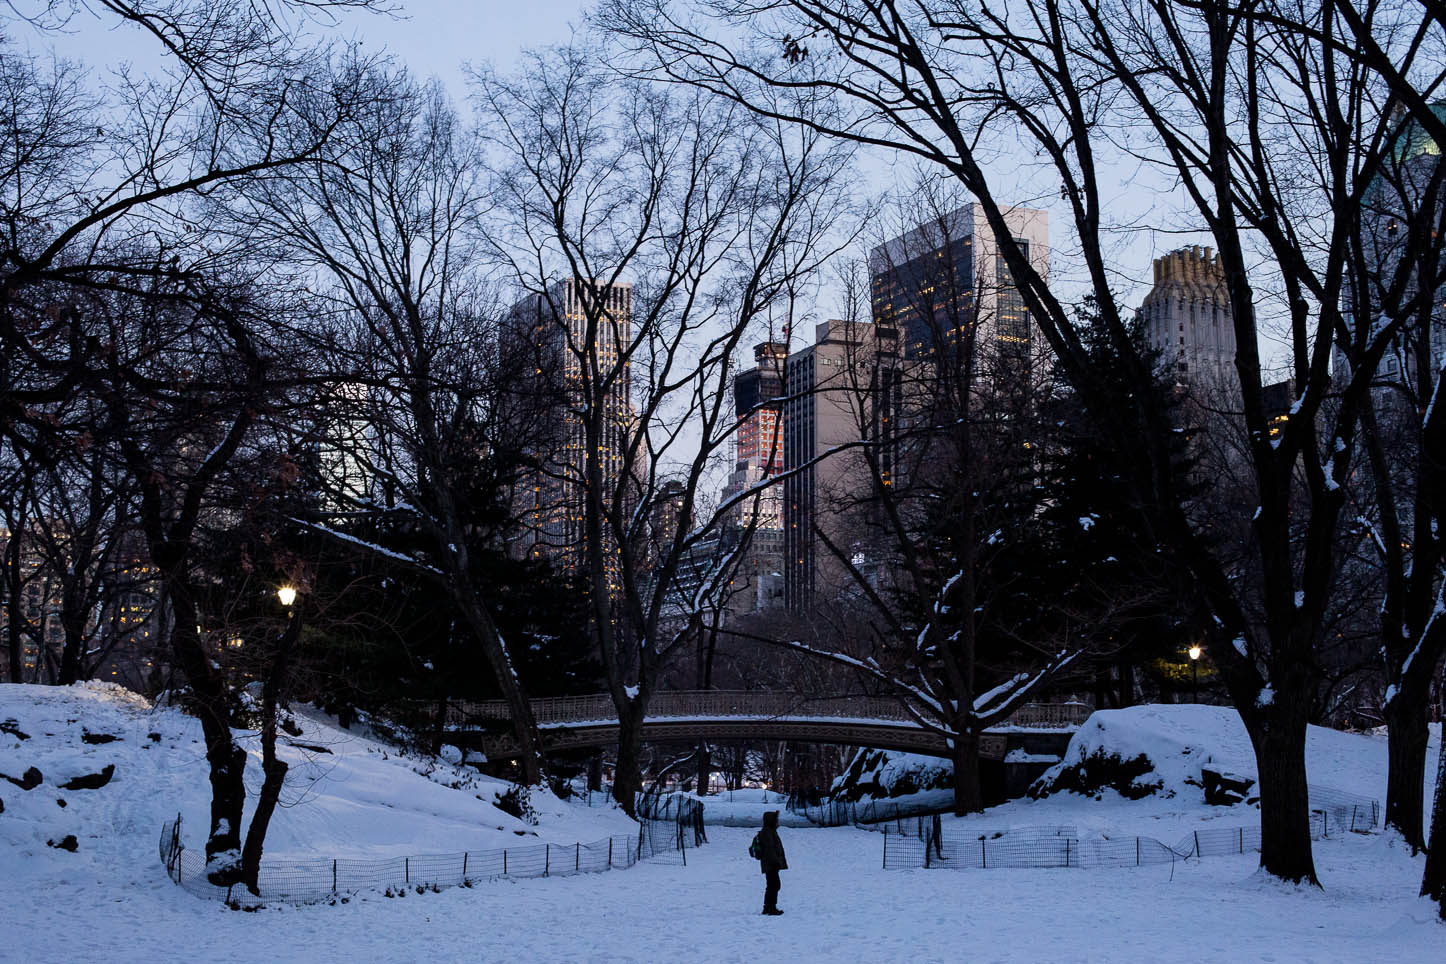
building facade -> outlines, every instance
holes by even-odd
[[[597,453],[603,499],[612,500],[627,487],[622,484],[624,452],[633,421],[629,351],[632,334],[632,285],[622,283],[607,285],[571,278],[553,284],[545,293],[530,295],[514,305],[504,321],[502,351],[526,356],[526,365],[509,367],[533,371],[516,389],[546,410],[539,438],[529,442],[537,468],[527,473],[514,494],[514,511],[520,523],[516,550],[524,554],[553,559],[567,572],[576,573],[585,558],[585,507],[589,416],[600,414]],[[616,570],[609,581],[616,586]]]
[[[1037,328],[1014,281],[981,205],[973,203],[931,218],[907,232],[872,249],[869,260],[872,313],[875,325],[899,330],[901,355],[908,358],[938,358],[949,350],[967,347],[981,355],[1002,360],[1015,359],[1014,366],[1028,365],[1039,351]],[[1050,259],[1047,211],[1014,206],[1004,211],[1004,218],[1015,241],[1022,247],[1033,270],[1048,279]]]
[[[1235,368],[1236,340],[1228,290],[1221,260],[1209,247],[1193,246],[1172,251],[1153,261],[1153,286],[1139,309],[1147,342],[1158,354],[1173,378],[1199,391],[1228,391],[1230,400],[1238,396],[1238,379]]]
[[[876,482],[861,448],[850,444],[868,440],[874,447],[883,484],[890,484],[894,463],[892,449],[903,391],[899,330],[867,323],[831,320],[817,326],[815,344],[789,355],[785,364],[785,401],[783,409],[784,486],[784,598],[789,609],[806,610],[817,600],[829,598],[844,582],[845,567],[839,555],[852,553]]]

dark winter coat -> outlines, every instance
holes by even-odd
[[[769,811],[764,814],[763,827],[760,833],[760,858],[761,872],[765,874],[788,869],[784,848],[778,833],[778,811]]]

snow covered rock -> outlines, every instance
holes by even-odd
[[[938,758],[900,752],[868,748],[858,752],[843,775],[836,779],[829,793],[833,800],[848,802],[871,798],[895,798],[928,790],[953,789],[953,770],[950,762]]]
[[[1095,712],[1073,737],[1061,762],[1044,773],[1031,788],[1030,795],[1037,798],[1065,791],[1096,795],[1111,789],[1130,799],[1151,795],[1204,801],[1205,769],[1226,778],[1239,787],[1259,780],[1252,745],[1237,712],[1231,707],[1184,704],[1155,704]],[[1375,764],[1379,749],[1371,737],[1312,726],[1307,731],[1307,774],[1311,784],[1378,800],[1384,794],[1383,775]],[[1235,794],[1248,800],[1249,794]]]

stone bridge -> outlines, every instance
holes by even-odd
[[[765,739],[875,747],[945,757],[950,753],[944,736],[922,723],[895,698],[855,696],[807,698],[785,692],[709,691],[660,691],[651,698],[642,736],[649,741],[691,742],[700,739]],[[1017,748],[1031,754],[1063,752],[1070,736],[1089,715],[1092,708],[1080,703],[1031,703],[1022,705],[1009,719],[984,732],[980,752],[985,759],[1000,760]],[[618,722],[611,697],[603,694],[530,701],[546,750],[598,747],[617,743]],[[446,727],[457,744],[480,749],[491,758],[507,757],[518,749],[507,725],[511,714],[504,700],[448,704]]]

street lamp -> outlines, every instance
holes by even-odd
[[[1199,643],[1189,647],[1188,651],[1188,655],[1191,661],[1192,671],[1192,702],[1198,703],[1198,665],[1203,651]]]
[[[277,597],[282,605],[289,608],[294,604],[297,594],[297,590],[292,586],[288,584],[282,586],[277,589]]]

